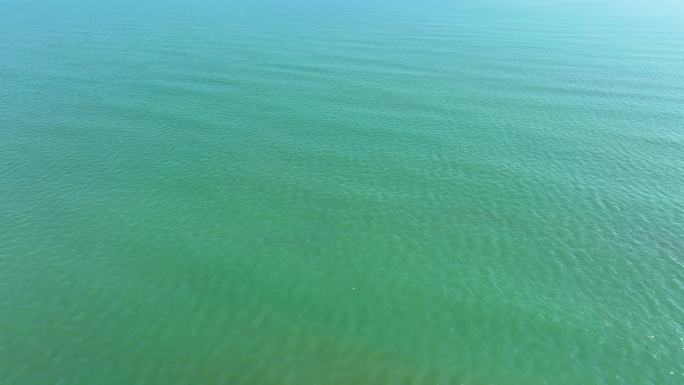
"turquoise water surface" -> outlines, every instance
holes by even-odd
[[[434,0],[139,1],[0,0],[0,384],[15,385],[399,385],[684,384],[684,5],[674,1],[489,0],[477,2]]]

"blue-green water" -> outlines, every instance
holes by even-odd
[[[472,6],[463,1],[368,1],[142,2],[1,1],[0,6],[0,383],[9,385],[180,384],[403,385],[684,384],[684,7],[676,2],[484,1]]]

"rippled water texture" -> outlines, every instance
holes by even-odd
[[[461,1],[329,1],[229,2],[207,1],[97,2],[0,0],[0,383],[10,385],[282,385],[500,385],[581,384],[676,385],[684,382],[684,13],[677,2],[484,1],[470,6]]]

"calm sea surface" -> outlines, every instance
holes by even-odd
[[[364,1],[50,1],[0,0],[0,383],[10,385],[486,385],[684,385],[684,5],[674,1]]]

